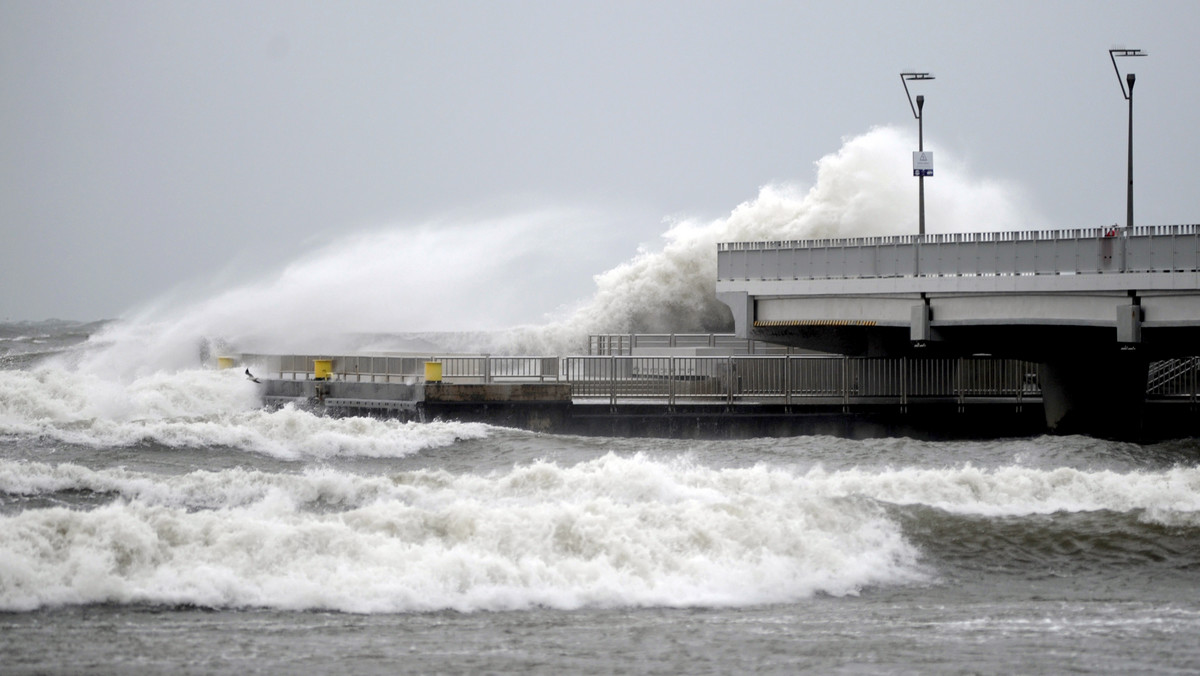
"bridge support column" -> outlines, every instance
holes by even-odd
[[[717,298],[731,309],[734,321],[734,334],[741,339],[752,339],[751,334],[754,328],[754,304],[748,293],[743,291],[735,291],[733,292],[717,292]]]
[[[1057,433],[1090,435],[1109,438],[1138,439],[1141,435],[1149,361],[1138,350],[1115,350],[1110,353],[1061,356],[1043,362],[1040,367],[1040,379],[1047,425]]]

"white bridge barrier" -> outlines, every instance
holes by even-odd
[[[886,278],[903,277],[1067,275],[1121,272],[1200,272],[1200,225],[1187,225],[1084,228],[1063,230],[980,233],[960,233],[841,239],[718,243],[718,280],[773,280]]]

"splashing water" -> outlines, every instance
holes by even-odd
[[[196,303],[146,311],[99,334],[93,343],[105,346],[80,362],[84,370],[125,376],[196,367],[199,340],[220,336],[235,351],[287,352],[352,351],[365,345],[348,337],[366,332],[420,333],[435,331],[457,332],[457,339],[438,346],[444,351],[541,354],[580,352],[589,333],[727,331],[731,325],[729,311],[715,298],[716,244],[723,241],[848,237],[903,234],[916,231],[916,197],[908,165],[913,140],[907,133],[883,126],[846,141],[841,149],[816,161],[816,183],[808,188],[792,184],[769,185],[725,217],[707,222],[687,219],[668,223],[660,250],[644,249],[625,262],[594,277],[595,293],[568,313],[561,309],[569,300],[554,295],[579,280],[572,275],[602,242],[598,217],[578,212],[543,212],[469,223],[439,224],[350,235],[291,264],[273,276]],[[971,178],[963,162],[944,153],[939,156],[940,176],[926,187],[928,232],[1043,228],[1015,185]],[[556,311],[559,318],[534,324],[529,319]],[[403,350],[402,343],[373,344],[373,348]]]

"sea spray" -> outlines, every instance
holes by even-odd
[[[288,460],[336,457],[403,457],[465,439],[487,437],[489,428],[484,424],[444,422],[422,424],[367,418],[327,418],[290,406],[275,410],[262,409],[260,388],[235,371],[199,370],[152,374],[124,383],[100,378],[89,373],[44,366],[33,370],[8,372],[7,387],[0,391],[0,436],[43,437],[64,443],[101,449],[122,448],[149,442],[171,449],[222,448],[242,450]]]
[[[676,222],[662,235],[666,242],[661,251],[643,253],[596,278],[597,290],[592,300],[565,320],[544,329],[567,334],[647,332],[696,332],[729,331],[732,325],[728,309],[715,298],[716,247],[719,242],[860,237],[915,233],[912,182],[905,166],[911,139],[904,133],[885,126],[848,140],[839,151],[816,162],[817,182],[806,190],[794,185],[767,185],[755,198],[736,207],[729,216],[706,223],[692,219]],[[978,231],[1041,227],[1041,221],[1030,213],[1018,188],[1007,184],[972,179],[958,160],[948,157],[936,208],[931,208],[929,232]]]
[[[96,336],[97,349],[80,367],[96,372],[125,375],[196,366],[206,340],[224,339],[232,352],[349,352],[365,344],[354,337],[372,333],[371,348],[403,351],[406,341],[381,338],[382,333],[425,334],[446,330],[459,336],[436,346],[445,351],[536,354],[578,353],[591,333],[728,331],[731,326],[730,312],[714,296],[716,244],[723,241],[772,240],[906,234],[915,231],[915,195],[908,166],[912,142],[910,133],[883,126],[846,141],[841,149],[816,161],[816,182],[808,188],[793,184],[771,184],[723,218],[714,220],[684,219],[669,221],[660,247],[649,247],[594,278],[595,294],[564,312],[566,300],[547,291],[578,284],[583,253],[593,251],[604,220],[570,212],[544,212],[477,222],[431,224],[348,235],[260,280],[198,302],[148,310]],[[972,177],[963,162],[943,152],[938,179],[929,186],[929,233],[1041,227],[1015,186]],[[557,311],[559,318],[530,323],[529,316],[544,318]]]

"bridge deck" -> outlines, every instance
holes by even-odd
[[[718,246],[718,297],[732,309],[737,337],[848,354],[896,355],[908,351],[913,343],[936,343],[938,348],[968,354],[980,352],[1044,361],[1052,351],[1117,349],[1118,344],[1144,348],[1155,358],[1188,356],[1200,338],[1200,225],[1081,229],[1045,232],[978,233],[829,240],[725,243]]]

